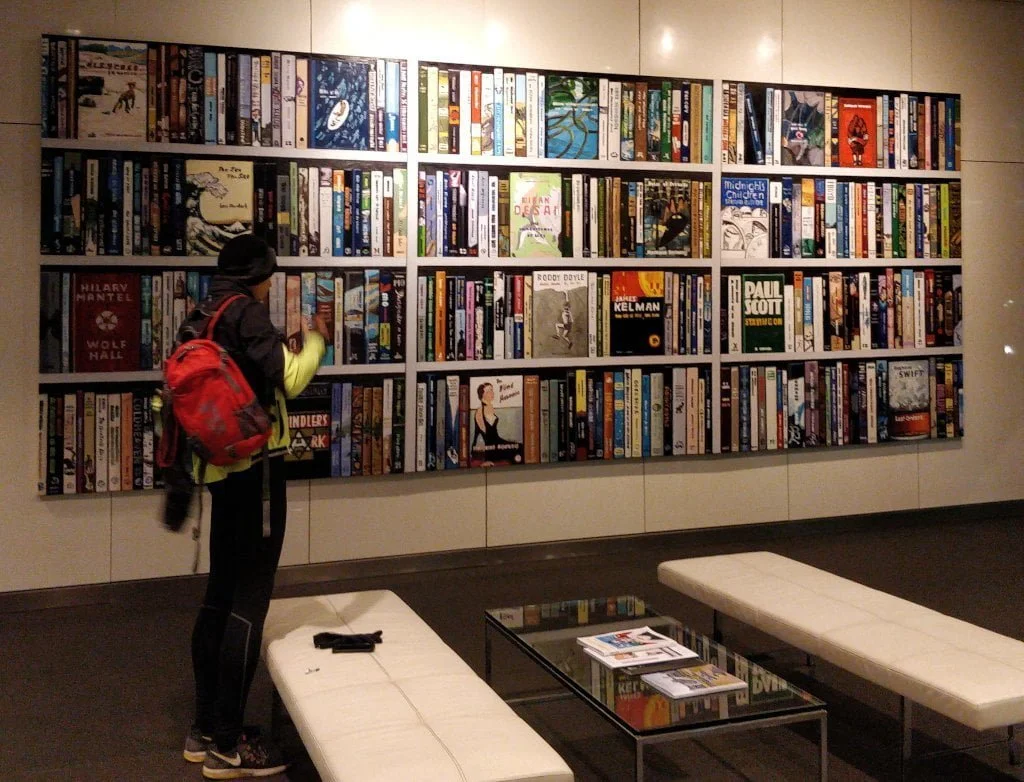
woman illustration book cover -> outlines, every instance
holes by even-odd
[[[474,377],[470,379],[470,467],[487,467],[501,465],[517,465],[523,463],[523,376],[504,376],[500,377]]]

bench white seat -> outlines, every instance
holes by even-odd
[[[659,564],[658,575],[661,583],[805,651],[978,731],[1024,723],[1024,643],[771,552],[749,552],[669,561]]]
[[[264,631],[264,655],[273,683],[323,781],[329,782],[573,782],[573,773],[556,752],[503,701],[407,604],[391,591],[383,590],[272,600]],[[317,632],[370,633],[383,630],[383,642],[371,653],[335,653],[314,648],[313,637]]]

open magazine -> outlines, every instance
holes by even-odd
[[[625,652],[654,649],[677,644],[674,640],[646,626],[588,636],[584,636],[577,639],[578,643],[603,655],[615,654]]]
[[[712,664],[706,663],[699,665],[649,673],[641,676],[642,681],[670,698],[682,698],[745,689],[747,683]]]
[[[658,663],[667,663],[678,662],[697,657],[696,653],[682,645],[674,642],[673,645],[649,649],[642,649],[611,654],[602,654],[587,646],[583,647],[584,652],[607,667],[612,668],[620,668]]]

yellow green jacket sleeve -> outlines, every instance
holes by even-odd
[[[281,348],[284,352],[284,377],[283,388],[286,398],[291,399],[301,393],[311,381],[315,375],[326,352],[325,342],[321,334],[315,331],[309,331],[305,333],[304,345],[300,353],[293,353],[282,343]]]

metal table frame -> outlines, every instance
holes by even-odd
[[[643,735],[626,727],[602,704],[592,697],[585,697],[569,685],[565,677],[547,663],[546,659],[527,644],[516,642],[514,634],[502,630],[490,614],[485,614],[485,641],[484,679],[490,687],[492,679],[492,632],[496,632],[507,640],[512,647],[534,660],[545,671],[565,685],[565,689],[553,692],[505,699],[508,704],[538,703],[575,697],[621,731],[633,739],[635,743],[635,782],[644,782],[644,756],[645,748],[652,745],[720,733],[726,733],[805,722],[819,722],[819,777],[822,782],[827,782],[828,766],[827,731],[827,712],[825,707],[810,707],[805,711],[745,718],[737,721],[705,726],[682,726],[667,728],[656,734]]]

